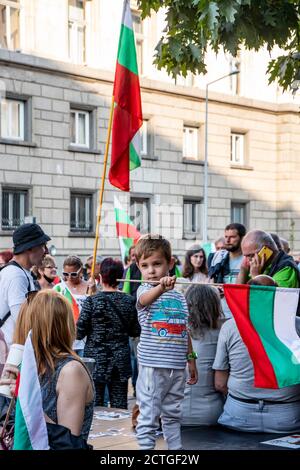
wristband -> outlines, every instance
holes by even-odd
[[[190,360],[197,359],[198,357],[197,353],[193,351],[191,353],[187,354],[187,358],[188,362]]]

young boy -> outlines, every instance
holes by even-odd
[[[186,364],[188,360],[190,378],[188,384],[195,384],[197,380],[197,373],[195,359],[187,329],[188,310],[184,296],[180,293],[174,290],[176,276],[168,276],[169,271],[173,266],[170,242],[161,236],[148,234],[140,239],[135,250],[137,262],[144,282],[139,288],[137,294],[137,308],[141,331],[140,342],[138,346],[138,354],[139,372],[136,389],[137,399],[140,412],[136,429],[138,441],[141,449],[155,449],[155,433],[159,427],[159,418],[161,418],[164,436],[170,450],[182,449],[180,424],[181,414],[181,403],[183,399],[186,376],[185,372]],[[156,284],[146,283],[154,280]]]

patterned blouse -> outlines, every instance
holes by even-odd
[[[137,317],[137,313],[134,299],[129,295],[118,291],[112,292],[103,291],[87,298],[83,305],[77,324],[77,339],[81,339],[87,336],[84,352],[84,357],[90,357],[95,359],[95,367],[93,373],[93,377],[95,381],[105,383],[110,382],[113,369],[118,370],[121,381],[127,381],[132,374],[129,343],[129,336],[136,337],[140,335],[140,328]],[[123,323],[116,311],[116,307],[122,316]]]

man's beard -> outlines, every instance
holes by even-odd
[[[240,245],[235,246],[231,245],[229,246],[225,246],[226,250],[229,252],[233,252],[233,253],[240,250],[240,248],[241,250]]]

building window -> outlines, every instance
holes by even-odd
[[[13,230],[19,226],[24,223],[25,218],[28,214],[28,190],[8,189],[3,189],[2,194],[2,230]]]
[[[14,50],[19,49],[20,45],[20,4],[19,0],[0,0],[0,47],[2,48]]]
[[[71,110],[71,144],[74,145],[89,148],[90,146],[90,112],[81,110]]]
[[[24,102],[12,99],[4,99],[0,101],[1,107],[0,106],[1,121],[1,133],[0,131],[1,138],[5,138],[19,140],[24,140]]]
[[[246,212],[247,204],[245,203],[235,202],[231,202],[231,223],[241,223],[239,224],[247,225],[246,220]]]
[[[184,126],[183,131],[183,157],[189,159],[197,159],[198,157],[198,128],[194,127]]]
[[[149,198],[130,198],[130,217],[133,223],[136,227],[139,232],[144,233],[150,233],[150,202]]]
[[[183,221],[183,235],[185,239],[195,239],[200,232],[201,228],[201,202],[194,200],[184,200]]]
[[[148,122],[147,120],[143,120],[143,124],[141,128],[140,129],[140,153],[142,156],[147,155],[148,155],[149,151],[148,138]]]
[[[71,216],[70,225],[71,231],[76,232],[92,232],[93,225],[92,220],[92,214],[93,194],[71,193]]]
[[[77,64],[81,64],[85,63],[86,57],[86,25],[85,4],[85,0],[69,0],[69,20],[68,24],[69,32],[69,57],[72,62]]]
[[[240,86],[240,79],[241,73],[240,73],[241,68],[240,57],[239,52],[236,57],[231,56],[231,54],[228,58],[229,64],[229,73],[234,72],[232,71],[236,71],[240,72],[235,74],[234,75],[230,75],[229,79],[230,81],[230,88],[232,95],[236,95],[240,93],[241,84]]]
[[[230,157],[231,163],[243,165],[244,163],[244,155],[245,151],[244,146],[245,138],[244,134],[236,133],[231,133],[231,155]]]
[[[144,38],[143,23],[142,21],[140,12],[133,10],[132,11],[132,16],[134,35],[135,35],[136,51],[137,60],[138,72],[143,75],[144,69],[143,71],[144,49]]]

